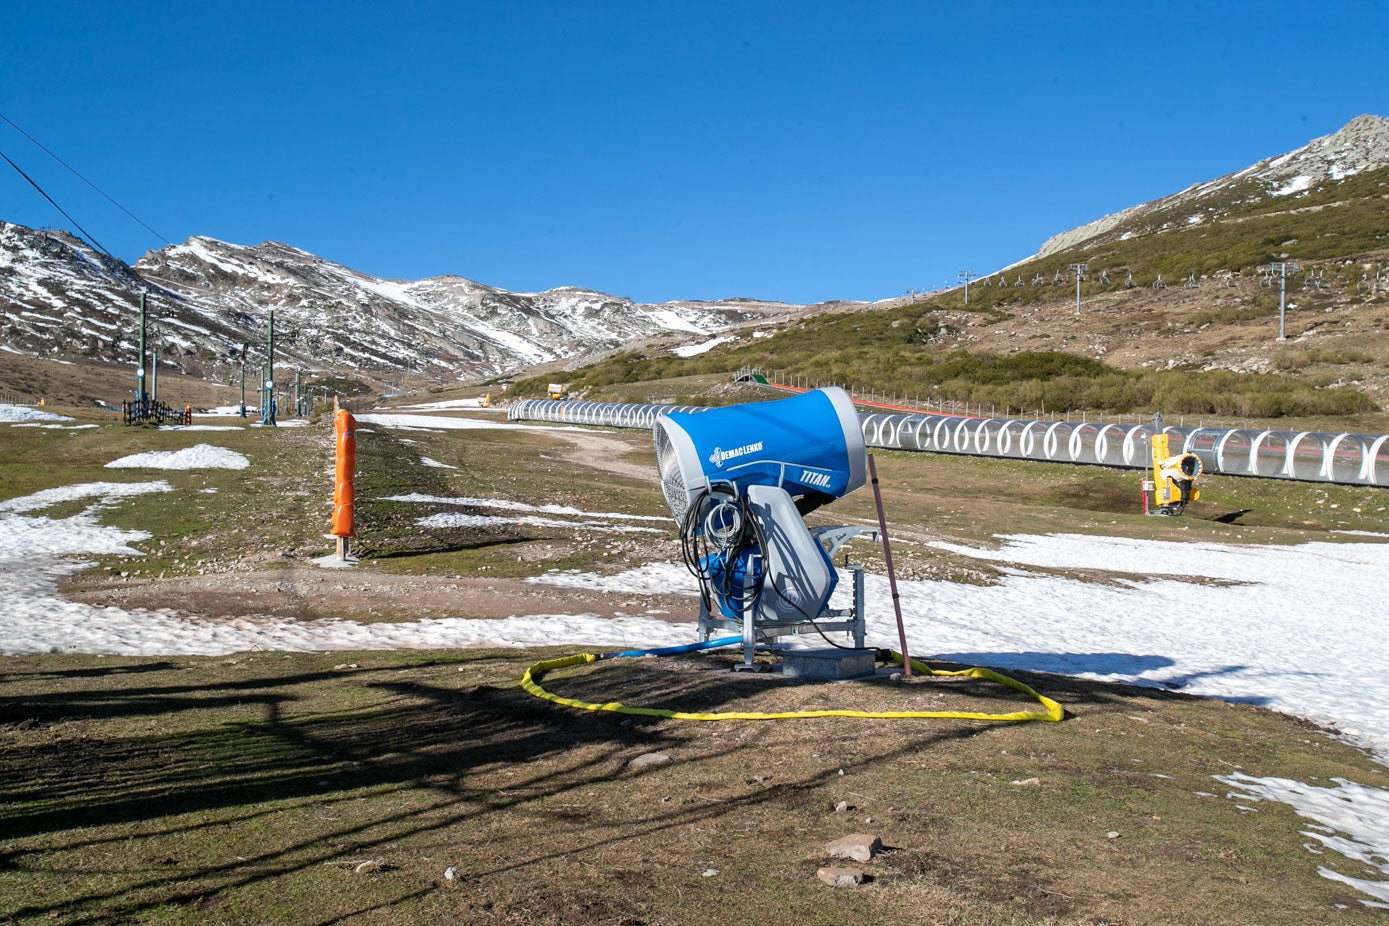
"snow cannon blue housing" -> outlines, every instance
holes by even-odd
[[[858,415],[848,394],[836,386],[785,399],[711,409],[703,412],[672,412],[657,419],[654,431],[662,489],[678,524],[683,522],[688,509],[699,496],[717,486],[725,486],[741,497],[751,485],[779,486],[792,496],[821,495],[839,499],[865,484],[866,450]]]

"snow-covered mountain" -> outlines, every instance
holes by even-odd
[[[1043,257],[1078,246],[1092,244],[1109,236],[1132,237],[1161,230],[1174,222],[1195,226],[1221,217],[1224,211],[1243,203],[1298,194],[1330,181],[1340,181],[1363,172],[1389,166],[1389,118],[1362,114],[1335,133],[1314,140],[1292,152],[1265,159],[1234,173],[1193,185],[1183,191],[1106,216],[1048,239],[1035,256]]]
[[[484,377],[539,363],[576,358],[659,336],[678,334],[693,340],[755,320],[788,314],[802,307],[740,300],[643,305],[602,293],[568,286],[539,293],[513,293],[452,275],[412,282],[377,279],[278,242],[247,247],[199,237],[148,254],[131,268],[105,257],[71,234],[0,223],[0,349],[39,356],[130,362],[135,360],[138,294],[148,292],[151,344],[159,349],[161,361],[186,372],[208,375],[220,364],[239,364],[245,344],[253,361],[263,353],[267,315],[274,310],[277,363],[289,362],[309,369],[383,376],[412,371],[437,380]]]

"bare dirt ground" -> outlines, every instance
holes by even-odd
[[[128,364],[63,363],[6,353],[0,365],[0,402],[63,404],[91,409],[103,402],[119,410],[120,402],[131,397],[136,382],[133,367]],[[240,389],[160,369],[158,384],[160,399],[176,406],[192,405],[197,409],[231,404],[240,400]]]
[[[310,561],[319,553],[285,548],[278,551],[238,554],[227,550],[225,571],[168,577],[128,576],[118,572],[92,571],[68,581],[65,591],[71,599],[91,604],[150,609],[170,608],[213,618],[272,616],[310,620],[334,618],[362,621],[456,617],[489,618],[551,613],[590,613],[602,616],[649,612],[675,620],[690,620],[697,606],[693,597],[677,595],[620,595],[534,583],[510,576],[402,575],[361,563],[345,568],[325,568]],[[556,440],[540,457],[556,472],[580,467],[587,475],[595,472],[627,477],[656,486],[654,467],[625,458],[640,441],[626,433],[611,434],[555,428],[545,433]],[[632,562],[674,559],[678,554],[672,541],[664,536],[636,535],[620,542]],[[523,547],[515,554],[518,561],[537,561],[535,572],[545,571],[538,563],[588,542],[559,536]]]
[[[632,449],[629,441],[593,432],[555,430],[555,436],[571,444],[573,448],[558,454],[559,461],[588,467],[604,472],[627,476],[645,482],[655,484],[659,481],[653,467],[620,459]]]
[[[943,317],[953,331],[932,341],[937,348],[1006,353],[1021,351],[1063,351],[1101,360],[1121,369],[1230,370],[1240,372],[1291,372],[1319,386],[1354,385],[1383,406],[1389,402],[1389,309],[1383,289],[1371,293],[1353,285],[1343,290],[1310,290],[1300,282],[1289,282],[1286,294],[1286,340],[1278,341],[1277,288],[1264,287],[1256,277],[1202,278],[1189,289],[1181,279],[1167,280],[1165,289],[1137,286],[1084,295],[1077,315],[1073,283],[1004,289],[1009,296],[1042,292],[1042,301],[1027,305],[1001,305],[1002,314],[956,311]],[[930,301],[931,293],[842,308],[854,312]],[[1201,314],[1253,312],[1259,300],[1271,306],[1244,320],[1202,321]],[[1389,254],[1378,251],[1364,259],[1382,262]]]
[[[671,621],[689,621],[697,604],[690,596],[619,595],[526,582],[520,579],[392,575],[373,568],[325,569],[315,565],[296,564],[281,569],[226,575],[189,576],[124,583],[117,580],[70,592],[69,597],[92,604],[151,609],[172,608],[213,618],[272,616],[309,620],[338,618],[365,622],[399,618],[407,612],[413,620],[458,617],[497,619],[511,616],[554,613],[592,613],[603,617],[657,611],[667,612]]]

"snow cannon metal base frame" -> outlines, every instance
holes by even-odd
[[[672,412],[657,419],[654,432],[662,489],[680,530],[686,565],[701,583],[700,639],[741,629],[744,650],[743,669],[753,669],[756,647],[773,645],[780,637],[809,633],[845,632],[852,636],[854,649],[864,647],[863,566],[846,564],[853,574],[854,599],[852,608],[833,610],[827,606],[839,579],[831,558],[849,538],[877,532],[862,527],[806,527],[803,515],[866,484],[866,449],[856,409],[845,391],[831,387],[786,399],[692,412]]]

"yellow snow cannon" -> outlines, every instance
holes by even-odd
[[[1202,462],[1196,454],[1188,452],[1171,455],[1168,434],[1156,433],[1151,437],[1153,506],[1146,513],[1167,516],[1181,515],[1188,503],[1199,499],[1200,493],[1195,484],[1203,472]]]

